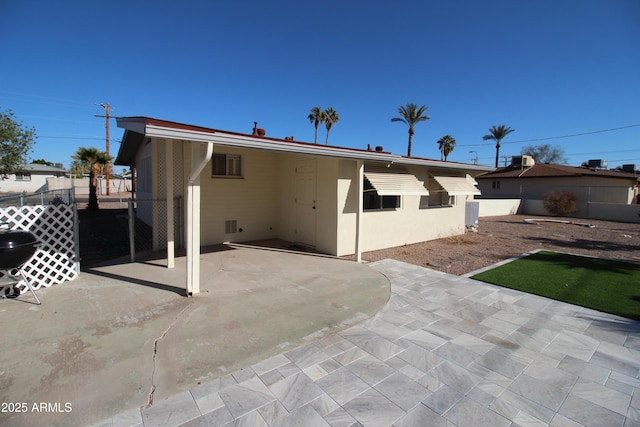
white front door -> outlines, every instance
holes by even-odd
[[[316,221],[317,217],[316,202],[316,159],[297,161],[296,168],[296,242],[311,246],[315,246],[316,242]]]

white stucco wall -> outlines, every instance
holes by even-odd
[[[10,174],[6,179],[0,179],[0,193],[18,193],[22,192],[33,193],[46,186],[47,178],[54,176],[52,175],[39,175],[32,172],[30,180],[16,180],[16,174]]]
[[[520,208],[521,203],[521,199],[476,199],[479,204],[479,216],[484,217],[508,215],[513,215],[518,213]]]

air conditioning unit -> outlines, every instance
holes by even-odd
[[[522,156],[512,156],[512,166],[515,167],[530,167],[535,165],[535,161],[533,157],[528,155],[524,155]]]
[[[523,157],[522,155],[522,166],[527,167],[529,167],[534,166],[535,162],[534,158],[531,156],[524,155]]]
[[[588,160],[588,166],[589,168],[593,168],[606,169],[607,167],[607,162],[606,160],[598,159],[596,160]]]

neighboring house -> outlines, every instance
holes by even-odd
[[[64,177],[67,172],[61,166],[49,166],[35,163],[19,167],[15,174],[10,174],[6,179],[0,179],[0,193],[4,194],[9,193],[17,193],[24,192],[31,193],[47,189],[47,179]]]
[[[543,200],[544,193],[554,191],[569,191],[575,194],[579,202],[590,202],[624,204],[631,204],[638,203],[639,185],[640,179],[637,173],[591,168],[536,163],[527,156],[515,156],[511,165],[476,177],[483,198],[513,198],[535,200]]]
[[[312,247],[323,253],[339,256],[355,254],[358,261],[362,252],[407,244],[465,233],[465,202],[480,194],[472,177],[493,169],[481,166],[393,155],[382,151],[361,150],[270,138],[254,131],[254,135],[223,131],[143,117],[118,118],[118,124],[125,132],[115,164],[135,167],[137,174],[137,215],[153,227],[155,247],[167,247],[170,267],[172,263],[175,223],[186,223],[184,240],[187,250],[187,292],[199,292],[198,254],[202,245],[276,238]],[[141,200],[165,200],[155,207]],[[174,206],[175,196],[180,196],[179,209]]]

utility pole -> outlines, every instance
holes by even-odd
[[[105,109],[106,127],[106,153],[109,158],[110,155],[110,125],[109,121],[110,117],[110,103],[102,103],[98,105]],[[106,168],[106,195],[110,195],[110,163],[107,163]],[[96,117],[102,117],[101,115]]]

